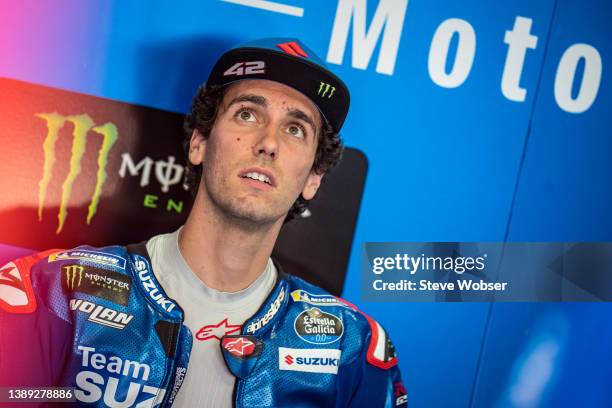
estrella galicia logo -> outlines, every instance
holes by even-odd
[[[78,292],[102,298],[124,306],[128,305],[131,288],[132,283],[130,277],[119,273],[94,267],[75,264],[62,266],[62,285],[64,290],[69,293]]]
[[[118,139],[118,131],[116,125],[110,122],[96,126],[91,117],[86,114],[65,116],[55,112],[51,113],[41,113],[34,115],[46,122],[48,131],[43,144],[44,159],[43,168],[43,175],[39,183],[38,202],[38,219],[42,222],[42,211],[44,206],[47,188],[51,180],[54,164],[56,160],[55,146],[61,130],[67,122],[73,125],[73,135],[72,152],[69,162],[69,172],[62,186],[62,194],[59,208],[57,234],[61,232],[64,226],[68,213],[67,207],[69,202],[74,182],[82,170],[81,162],[86,150],[87,142],[90,130],[102,137],[102,143],[98,153],[98,167],[96,175],[96,183],[88,209],[86,221],[88,225],[96,213],[103,187],[107,178],[106,167],[110,150]]]
[[[340,339],[344,330],[342,320],[334,315],[329,313],[324,312],[317,308],[311,308],[300,313],[294,321],[294,328],[297,335],[303,340],[312,344],[330,344]]]

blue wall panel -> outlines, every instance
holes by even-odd
[[[572,382],[572,367],[585,370],[597,361],[595,351],[589,351],[584,360],[577,360],[574,351],[584,347],[598,316],[610,311],[600,305],[527,305],[371,303],[360,302],[360,249],[366,241],[471,241],[534,240],[612,240],[610,142],[610,32],[612,8],[606,0],[485,2],[473,0],[282,1],[304,9],[303,18],[216,1],[83,2],[67,0],[50,3],[29,0],[0,7],[0,75],[182,113],[218,55],[236,43],[266,36],[297,36],[325,58],[329,55],[339,6],[365,7],[367,30],[378,12],[388,5],[399,16],[407,3],[397,50],[390,55],[394,62],[393,75],[377,72],[382,34],[365,69],[355,66],[352,44],[355,31],[349,32],[342,62],[330,64],[351,88],[352,106],[343,134],[347,144],[366,153],[370,165],[344,295],[386,326],[397,346],[412,405],[419,407],[509,406],[507,391],[520,361],[537,341],[524,330],[543,331],[551,318],[565,328],[563,363],[559,363],[559,377],[542,400],[562,407],[561,390]],[[583,113],[569,113],[560,108],[553,93],[557,67],[565,50],[574,43],[589,43],[601,55],[603,74],[595,103]],[[453,89],[434,83],[427,66],[433,36],[441,24],[451,18],[464,20],[473,30],[476,40],[474,60],[465,82]],[[509,100],[500,88],[509,46],[503,40],[519,16],[531,20],[530,34],[537,37],[537,46],[526,51],[519,86],[527,91],[523,102]],[[602,358],[585,387],[599,391],[597,379],[611,355],[597,342]],[[445,73],[450,73],[459,38],[452,37]],[[605,404],[600,394],[588,402]],[[609,339],[609,323],[601,337]]]

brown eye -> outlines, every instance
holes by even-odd
[[[301,126],[293,124],[295,125],[290,125],[287,130],[290,135],[300,138],[304,138],[305,137],[305,133],[304,129]]]
[[[250,111],[246,109],[243,109],[237,112],[237,117],[241,120],[249,122],[253,122],[255,121],[255,117],[253,113]]]

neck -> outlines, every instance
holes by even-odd
[[[191,270],[209,287],[219,291],[234,292],[244,289],[254,282],[264,271],[283,223],[282,218],[270,225],[258,226],[230,218],[223,214],[211,203],[198,194],[188,218],[179,236],[179,246],[181,253]]]

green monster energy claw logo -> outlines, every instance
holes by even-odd
[[[102,136],[103,142],[98,154],[96,184],[88,209],[87,222],[89,225],[96,212],[103,186],[107,178],[106,167],[110,150],[118,138],[118,130],[114,123],[108,123],[94,127],[94,123],[90,116],[85,114],[66,116],[55,113],[40,113],[35,116],[46,121],[48,131],[43,144],[44,158],[42,178],[39,183],[38,206],[38,219],[42,222],[42,214],[48,185],[52,177],[53,169],[56,160],[55,147],[60,131],[66,122],[72,123],[74,127],[69,172],[62,186],[62,191],[58,215],[58,226],[56,231],[58,235],[62,230],[68,214],[67,207],[71,194],[74,182],[81,170],[81,160],[86,150],[88,134],[90,130]]]
[[[84,269],[84,267],[79,265],[68,265],[63,267],[65,274],[66,282],[66,286],[69,290],[73,290],[81,285]],[[77,279],[78,276],[78,281]]]
[[[332,97],[336,88],[327,83],[323,82],[320,82],[320,87],[319,85],[318,94],[322,97],[326,97],[326,95],[328,99]],[[328,93],[329,90],[329,95]]]

